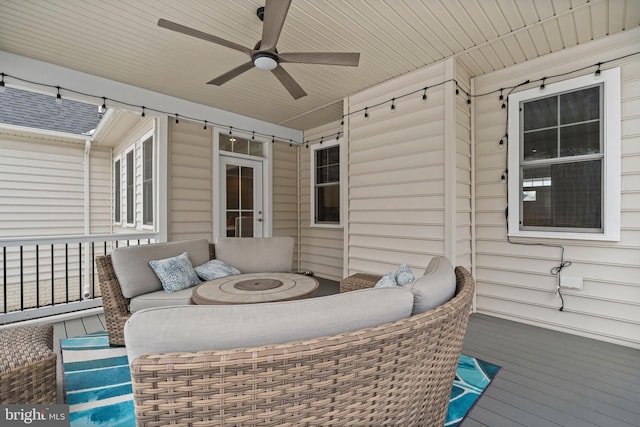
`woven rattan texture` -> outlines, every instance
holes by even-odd
[[[131,363],[136,418],[139,426],[162,426],[171,424],[201,426],[223,425],[230,426],[442,426],[447,412],[449,398],[467,324],[475,284],[469,273],[459,266],[456,270],[457,292],[453,299],[434,310],[395,322],[349,333],[286,344],[235,350],[143,355]]]
[[[99,285],[101,290],[102,300],[109,340],[110,345],[125,346],[123,329],[126,322],[131,315],[129,311],[129,299],[125,298],[122,293],[121,288],[115,273],[110,255],[106,255],[96,257],[96,264],[99,280]],[[209,251],[210,259],[215,259],[215,251],[214,244],[209,244]]]
[[[53,349],[53,325],[20,326],[0,330],[0,404],[56,404],[56,355]]]
[[[380,280],[382,276],[373,274],[357,273],[340,280],[340,293],[345,292],[374,287],[376,283]]]

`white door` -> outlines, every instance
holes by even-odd
[[[263,181],[262,162],[254,160],[220,156],[220,209],[221,227],[219,236],[224,237],[263,237],[264,223],[263,188]]]

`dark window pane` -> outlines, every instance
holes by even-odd
[[[253,201],[254,197],[253,190],[253,168],[245,167],[241,167],[241,189],[240,187],[241,203],[240,208],[252,210],[253,208]]]
[[[327,150],[328,164],[333,165],[339,164],[340,160],[340,155],[339,146],[336,145],[328,149]]]
[[[115,211],[114,214],[114,218],[115,222],[121,222],[121,164],[120,160],[115,162],[114,171],[114,207]]]
[[[600,126],[599,122],[591,122],[582,124],[563,127],[560,130],[561,143],[560,156],[565,157],[600,153]]]
[[[524,136],[523,158],[525,161],[530,160],[535,160],[553,158],[557,157],[557,129],[547,129],[549,130],[536,131],[525,133]]]
[[[522,107],[523,108],[524,126],[525,131],[557,126],[557,97],[554,96],[524,103]]]
[[[227,230],[226,236],[229,237],[240,237],[236,235],[236,226],[235,228],[236,221],[239,216],[239,212],[233,212],[227,211],[226,216],[226,232]]]
[[[241,211],[240,216],[235,218],[235,237],[253,237],[253,224],[254,220],[252,211]]]
[[[568,124],[599,119],[600,105],[599,101],[600,91],[600,87],[598,86],[560,95],[560,124]]]
[[[315,151],[315,155],[316,165],[317,167],[324,166],[327,164],[328,160],[327,153],[326,149],[319,149]]]
[[[327,167],[318,167],[316,170],[316,184],[322,184],[328,182],[328,172]]]
[[[548,227],[602,229],[602,160],[595,161],[555,164],[541,167],[523,168],[522,227],[534,227],[543,226]]]
[[[316,188],[316,222],[331,223],[340,223],[340,187],[338,183],[333,185],[328,185]]]
[[[240,191],[239,170],[239,166],[227,165],[226,168],[226,209],[238,209],[241,207],[239,205],[240,201],[239,197]]]
[[[328,173],[327,182],[336,183],[334,182],[339,182],[340,178],[340,166],[338,165],[328,166]]]

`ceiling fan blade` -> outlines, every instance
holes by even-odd
[[[285,53],[279,54],[280,62],[315,64],[335,65],[346,66],[358,66],[360,53],[334,52],[315,53],[309,52],[301,52],[299,53]]]
[[[285,71],[281,66],[279,66],[272,70],[272,72],[278,79],[291,95],[294,99],[298,99],[307,95],[307,94],[297,82],[292,78],[290,74]]]
[[[174,22],[159,18],[157,26],[174,31],[210,42],[236,50],[243,52],[249,55],[253,52],[253,50],[238,44],[218,37]]]
[[[211,84],[215,85],[220,86],[225,83],[234,78],[254,67],[254,63],[250,61],[235,68],[211,80],[206,84]]]
[[[291,0],[266,0],[264,12],[264,17],[262,35],[262,39],[260,45],[260,50],[274,51],[287,15]]]

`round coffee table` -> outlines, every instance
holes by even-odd
[[[250,273],[228,276],[205,282],[195,287],[192,294],[192,301],[196,304],[239,304],[271,302],[308,298],[314,296],[317,292],[319,285],[318,281],[313,277],[290,273]]]

